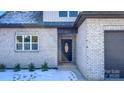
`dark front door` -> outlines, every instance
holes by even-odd
[[[72,40],[70,39],[62,39],[61,42],[61,55],[62,59],[61,57],[62,61],[68,62],[66,61],[72,61]]]

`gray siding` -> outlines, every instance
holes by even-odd
[[[74,22],[76,19],[76,17],[59,17],[59,11],[43,11],[43,22]]]

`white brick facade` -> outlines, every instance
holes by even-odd
[[[79,68],[84,76],[89,80],[103,80],[104,78],[104,31],[107,30],[124,30],[124,20],[123,18],[113,19],[109,19],[91,18],[87,18],[81,25],[78,29],[77,38],[77,63],[79,67]]]
[[[57,29],[55,28],[0,28],[0,63],[4,63],[8,68],[11,68],[17,63],[21,64],[21,67],[26,68],[28,64],[32,63],[37,67],[41,67],[41,63],[42,64],[46,61],[48,63],[49,67],[57,67]],[[19,32],[23,33],[27,33],[31,35],[37,34],[39,37],[39,51],[32,52],[34,51],[28,52],[24,52],[20,51],[20,52],[15,51],[14,47],[15,45],[15,37],[16,33],[21,33]]]

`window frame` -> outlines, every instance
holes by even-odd
[[[25,51],[23,52],[28,51],[30,52],[31,51],[39,51],[39,36],[37,35],[29,35],[25,34],[23,35],[15,35],[15,51]],[[30,44],[29,42],[30,46],[30,49],[29,50],[25,50],[24,47],[25,47],[24,44],[25,44],[24,39],[25,35],[30,36]],[[17,41],[17,36],[22,36],[22,49],[20,50],[17,49],[17,44],[19,44]],[[32,44],[33,44],[32,40],[32,36],[37,36],[37,42],[34,43],[37,44],[37,49],[35,50],[32,49]]]

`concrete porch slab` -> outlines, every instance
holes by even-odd
[[[79,81],[86,81],[86,79],[81,73],[76,65],[71,63],[61,63],[63,64],[59,64],[58,69],[61,70],[65,71],[69,71],[69,70],[75,73]]]

